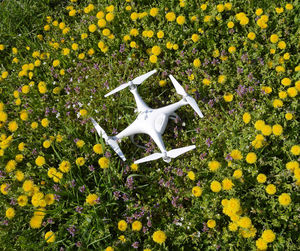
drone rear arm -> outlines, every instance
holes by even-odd
[[[144,132],[139,128],[138,123],[135,119],[135,121],[122,131],[118,134],[115,137],[119,139],[123,139],[122,138],[130,136],[135,134],[142,133]]]
[[[173,113],[182,106],[186,105],[187,104],[188,104],[186,100],[185,99],[181,99],[181,100],[173,104],[171,104],[167,106],[159,108],[158,111],[165,114],[171,115]]]
[[[166,150],[161,134],[155,131],[156,130],[152,130],[146,133],[154,140],[154,141],[162,153],[165,153],[166,151]]]

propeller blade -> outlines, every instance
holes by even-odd
[[[191,150],[196,148],[196,146],[195,145],[191,145],[191,146],[184,147],[171,150],[167,152],[167,156],[173,158],[175,158],[182,154],[183,154]]]
[[[175,88],[177,93],[183,96],[186,96],[187,94],[184,89],[172,75],[169,75],[169,77],[171,80]]]
[[[115,141],[117,140],[110,139],[109,138],[107,142],[118,155],[123,161],[126,161],[126,159],[117,142]]]
[[[106,133],[93,118],[90,118],[99,136],[106,140],[108,139],[108,137]]]
[[[204,116],[201,111],[196,102],[191,96],[187,96],[186,99],[189,104],[202,119]]]
[[[158,159],[164,156],[163,155],[162,153],[154,153],[150,155],[135,161],[134,163],[136,164],[140,164],[141,163],[150,161]]]
[[[123,84],[113,90],[105,95],[103,96],[106,97],[107,97],[125,88],[129,86],[130,84],[131,83],[126,83],[124,84]]]
[[[135,79],[132,80],[132,81],[135,85],[139,85],[148,78],[152,75],[157,72],[156,68],[155,70],[153,70],[147,73],[135,78]]]

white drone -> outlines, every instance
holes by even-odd
[[[160,153],[157,152],[133,162],[137,164],[162,158],[165,162],[169,163],[171,159],[176,157],[195,148],[195,145],[179,148],[168,151],[166,149],[162,137],[168,122],[169,118],[174,119],[179,116],[174,112],[182,106],[189,104],[202,119],[203,115],[194,99],[186,93],[184,89],[171,74],[169,76],[175,88],[177,93],[183,96],[181,100],[175,103],[157,109],[153,109],[147,106],[138,93],[137,89],[137,85],[139,85],[150,76],[158,71],[153,70],[132,80],[127,83],[121,85],[104,96],[106,97],[115,93],[129,86],[131,92],[134,96],[136,102],[138,115],[135,121],[120,133],[115,136],[108,136],[105,132],[92,117],[91,120],[99,136],[105,140],[106,144],[110,145],[124,162],[126,159],[117,142],[123,138],[129,136],[134,144],[135,143],[133,139],[135,134],[148,134],[154,141],[160,150]]]

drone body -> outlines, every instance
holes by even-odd
[[[166,162],[170,162],[171,158],[175,158],[180,155],[195,148],[195,145],[193,145],[168,151],[166,149],[162,137],[167,125],[169,118],[174,119],[177,117],[175,111],[179,108],[184,105],[190,104],[200,117],[204,117],[194,99],[190,97],[172,75],[169,76],[178,94],[184,96],[181,100],[173,104],[163,107],[157,109],[153,109],[147,106],[138,93],[136,85],[140,85],[143,81],[156,72],[156,70],[153,70],[129,82],[118,87],[104,96],[106,97],[119,91],[129,86],[129,88],[135,99],[137,107],[138,115],[135,121],[122,131],[115,136],[108,136],[105,132],[93,118],[91,118],[93,124],[99,135],[103,137],[107,144],[109,144],[118,155],[125,161],[126,159],[116,141],[123,139],[122,138],[130,136],[132,141],[135,134],[141,134],[139,133],[147,134],[152,138],[162,153],[155,153],[134,162],[136,164],[161,158]]]

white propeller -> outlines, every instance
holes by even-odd
[[[192,146],[188,146],[184,147],[171,150],[167,152],[167,156],[173,158],[175,158],[182,154],[191,150],[195,149],[197,147],[194,145],[190,145]]]
[[[138,77],[137,77],[131,81],[130,81],[127,83],[121,85],[105,95],[104,97],[107,97],[127,87],[133,84],[138,85],[139,85],[148,78],[152,75],[157,72],[156,68],[155,70],[153,70],[149,72]]]
[[[184,147],[171,150],[167,152],[166,151],[166,155],[163,153],[154,153],[150,155],[140,159],[134,162],[135,164],[139,164],[141,163],[150,161],[155,160],[161,158],[175,158],[184,153],[196,148],[195,144],[190,146]]]
[[[186,96],[187,94],[184,89],[172,75],[169,75],[169,77],[171,80],[175,88],[177,93],[183,96]]]
[[[184,97],[188,103],[195,111],[202,119],[204,117],[202,113],[195,100],[190,96],[186,93],[184,89],[172,75],[169,75],[170,78],[176,90],[176,92]]]
[[[126,159],[118,144],[116,140],[113,139],[113,137],[109,137],[96,121],[92,118],[91,119],[91,120],[99,136],[103,138],[107,144],[111,146],[114,151],[118,154],[123,161],[127,160]]]
[[[102,137],[106,142],[108,138],[108,137],[106,133],[100,126],[93,118],[90,118],[99,136]]]
[[[201,111],[196,102],[195,99],[190,96],[187,96],[185,97],[187,101],[189,104],[200,117],[203,118],[204,116]]]

